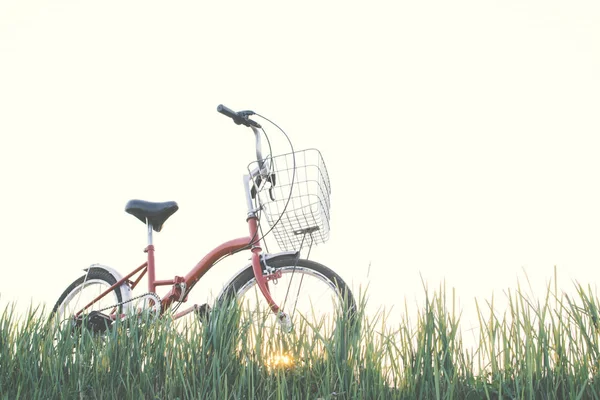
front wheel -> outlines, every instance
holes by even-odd
[[[242,312],[250,312],[252,316],[252,325],[268,330],[272,326],[290,324],[283,330],[294,329],[301,325],[315,327],[326,328],[339,321],[341,316],[347,321],[353,319],[356,312],[356,305],[352,293],[340,276],[332,270],[325,266],[316,262],[304,259],[297,259],[293,253],[267,258],[266,264],[261,265],[263,272],[281,271],[281,278],[268,282],[269,291],[274,301],[282,310],[287,321],[283,323],[271,310],[259,289],[251,265],[239,273],[225,288],[223,297],[228,295],[237,299],[242,308]]]

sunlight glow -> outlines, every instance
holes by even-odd
[[[288,368],[293,366],[294,364],[293,359],[291,356],[283,354],[276,354],[271,357],[267,364],[269,368]]]

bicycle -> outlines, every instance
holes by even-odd
[[[206,314],[211,307],[194,305],[178,312],[179,305],[188,301],[188,295],[195,285],[214,265],[227,256],[243,251],[251,251],[251,262],[226,283],[217,298],[217,304],[232,297],[275,318],[285,332],[290,332],[299,320],[318,311],[326,315],[340,310],[351,315],[356,310],[355,301],[349,288],[338,274],[324,265],[300,257],[300,251],[308,245],[308,255],[313,245],[325,242],[329,237],[330,182],[321,153],[314,149],[295,151],[285,132],[270,120],[251,111],[236,112],[220,104],[217,111],[233,120],[235,124],[251,128],[255,137],[256,161],[252,162],[244,179],[249,235],[222,243],[204,256],[186,275],[162,280],[156,278],[154,257],[153,232],[160,232],[168,218],[178,210],[177,202],[152,202],[140,200],[130,200],[124,210],[146,224],[148,243],[144,251],[148,255],[145,262],[124,276],[108,266],[93,264],[62,293],[52,311],[59,321],[101,332],[109,328],[114,322],[147,312],[156,317],[170,314],[175,320],[193,312]],[[276,126],[287,137],[292,152],[281,155],[263,157],[261,135],[269,140],[262,126],[249,116],[254,115]],[[263,238],[272,232],[283,251],[278,253],[263,252]],[[135,296],[131,295],[146,275],[148,292]],[[156,293],[156,288],[171,285],[170,291],[161,298]],[[263,214],[271,228],[264,235],[260,224]]]

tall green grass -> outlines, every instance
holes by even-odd
[[[590,287],[575,284],[576,297],[561,294],[554,282],[540,301],[520,289],[507,292],[507,309],[501,312],[496,311],[494,299],[476,304],[479,318],[478,337],[474,346],[467,348],[463,343],[455,293],[448,294],[443,286],[432,294],[427,290],[424,305],[413,324],[406,319],[391,327],[386,311],[366,315],[366,296],[360,296],[357,316],[353,319],[341,313],[319,321],[309,319],[297,323],[292,333],[284,334],[275,328],[264,331],[247,322],[248,312],[234,303],[215,309],[204,323],[193,320],[177,323],[168,319],[116,325],[103,336],[86,332],[74,336],[65,328],[58,331],[39,308],[33,308],[23,315],[17,315],[12,307],[7,307],[0,316],[0,398],[7,399],[283,399],[600,399],[599,360],[600,347],[598,299]]]

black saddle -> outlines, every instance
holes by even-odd
[[[125,211],[128,213],[136,217],[144,223],[149,222],[156,232],[160,232],[165,221],[178,210],[178,206],[175,201],[161,202],[152,202],[140,200],[131,200],[126,204]]]

